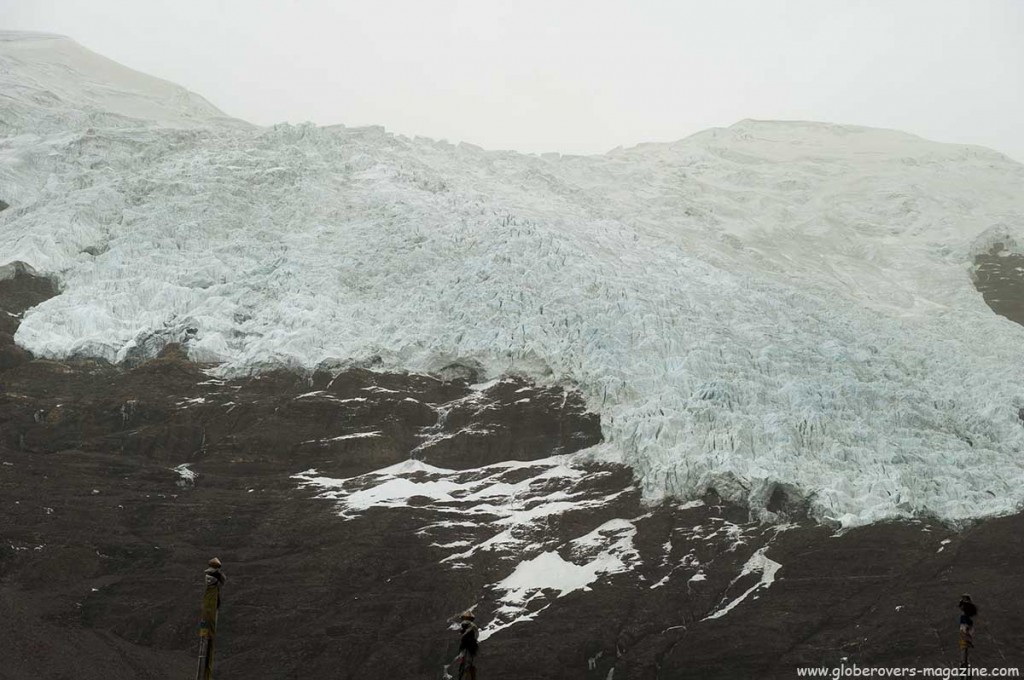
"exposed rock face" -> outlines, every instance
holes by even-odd
[[[974,279],[977,288],[993,311],[1019,324],[1024,324],[1024,255],[1014,254],[997,246],[988,253],[975,257]]]
[[[93,361],[59,363],[34,359],[12,343],[20,313],[56,293],[51,283],[16,267],[0,284],[0,496],[4,521],[0,526],[0,678],[180,679],[193,672],[202,567],[210,556],[220,556],[228,576],[219,628],[218,677],[252,678],[439,678],[455,651],[454,616],[473,606],[486,634],[480,658],[481,677],[496,679],[793,678],[797,666],[882,665],[929,667],[952,665],[956,656],[956,598],[969,591],[980,606],[976,660],[987,667],[1024,665],[1024,620],[1016,603],[1024,566],[1024,515],[988,521],[959,533],[928,522],[876,525],[834,536],[832,530],[804,522],[780,528],[749,521],[748,513],[709,494],[703,503],[644,506],[628,468],[556,458],[600,442],[600,424],[574,393],[511,379],[473,386],[474,375],[452,372],[449,379],[354,370],[301,376],[280,372],[239,380],[219,380],[187,359],[176,344],[131,369]],[[799,519],[801,505],[780,486],[772,510]]]

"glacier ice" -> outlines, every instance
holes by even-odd
[[[232,120],[185,90],[104,61],[65,38],[0,34],[0,197],[11,206],[0,214],[0,264],[19,260],[60,280],[61,294],[26,313],[16,340],[34,352],[54,359],[87,354],[121,361],[142,349],[182,340],[196,360],[219,362],[221,374],[362,362],[382,368],[436,371],[454,364],[482,367],[481,380],[511,372],[578,386],[601,419],[606,439],[635,470],[648,496],[698,497],[708,487],[763,512],[776,488],[798,489],[815,517],[849,526],[890,518],[929,515],[952,521],[1011,512],[1024,500],[1024,429],[1017,414],[1024,405],[1024,329],[991,313],[969,279],[973,255],[998,239],[1024,243],[1024,167],[989,149],[935,143],[900,132],[815,123],[746,121],[669,144],[647,144],[598,156],[534,156],[390,134],[381,129],[282,125],[264,128]]]

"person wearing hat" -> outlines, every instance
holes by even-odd
[[[972,601],[970,595],[965,594],[961,596],[958,606],[961,611],[959,622],[959,648],[961,651],[961,668],[967,668],[969,664],[969,649],[973,647],[974,619],[978,612],[978,608]]]
[[[466,611],[461,615],[459,657],[459,680],[476,680],[475,658],[478,650],[479,629],[474,622],[475,616],[471,611]]]
[[[226,582],[226,578],[221,571],[222,562],[215,557],[208,561],[208,567],[204,572],[205,588],[202,601],[201,615],[199,627],[200,647],[199,668],[197,674],[197,680],[212,680],[213,676],[214,642],[216,631],[218,611],[221,601],[221,588]]]

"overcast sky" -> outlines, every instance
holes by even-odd
[[[445,2],[426,0],[173,0],[0,0],[0,28],[59,32],[122,64],[177,82],[201,94],[229,114],[263,125],[283,121],[354,125],[381,124],[391,131],[529,152],[601,153],[619,145],[675,140],[712,126],[726,126],[744,118],[816,120],[902,129],[938,141],[984,144],[1024,161],[1024,0],[575,0],[465,0]]]

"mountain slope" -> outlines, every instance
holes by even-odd
[[[3,103],[0,116],[0,130],[57,131],[58,126],[106,125],[126,125],[132,120],[142,119],[170,125],[192,125],[207,124],[224,115],[201,97],[175,84],[132,70],[82,47],[69,38],[53,34],[0,31],[0,99]]]
[[[972,661],[985,669],[1024,664],[1024,623],[1015,599],[1024,567],[1023,514],[974,522],[971,517],[1013,513],[1020,498],[1020,326],[991,312],[1021,320],[1021,166],[985,149],[935,144],[903,133],[815,123],[747,121],[670,144],[647,145],[594,157],[527,156],[339,127],[258,127],[225,117],[179,87],[121,68],[61,37],[0,33],[0,504],[0,678],[179,678],[194,668],[201,567],[216,553],[229,574],[219,628],[217,677],[442,678],[455,652],[454,619],[473,607],[484,636],[480,662],[488,679],[793,678],[800,667],[900,666],[946,670],[957,658],[956,599],[969,591],[982,608]]]
[[[763,512],[778,489],[805,499],[814,517],[850,526],[886,518],[930,515],[953,521],[1010,512],[1024,499],[1024,430],[1017,415],[1024,404],[1024,346],[1020,327],[992,314],[971,284],[972,257],[1024,222],[1024,167],[986,149],[938,144],[897,132],[812,123],[744,122],[671,144],[647,145],[594,157],[529,156],[394,136],[376,128],[256,127],[216,122],[215,112],[112,68],[80,67],[110,77],[117,119],[77,119],[83,96],[96,106],[108,105],[90,88],[38,104],[50,86],[37,65],[84,59],[63,40],[27,61],[39,40],[0,42],[7,78],[20,84],[19,103],[45,120],[59,112],[65,129],[9,136],[0,153],[0,196],[13,206],[1,214],[0,253],[60,278],[61,294],[27,313],[17,342],[45,357],[95,356],[117,361],[181,341],[195,360],[221,362],[224,376],[281,366],[304,369],[360,362],[385,368],[435,371],[456,362],[491,376],[511,372],[581,388],[589,406],[601,414],[608,454],[634,467],[648,496],[697,497],[709,488]],[[17,122],[22,133],[34,124],[27,113]],[[136,112],[136,124],[124,126],[124,112]]]

